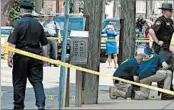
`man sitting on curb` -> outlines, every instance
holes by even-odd
[[[139,80],[137,72],[139,65],[139,64],[143,59],[144,57],[145,59],[145,54],[140,54],[138,55],[134,58],[127,59],[126,61],[125,61],[118,67],[113,76],[116,77],[122,78],[128,80],[132,81],[139,82]],[[126,98],[131,97],[133,88],[132,88],[131,84],[128,84],[120,81],[114,80],[113,82],[115,86],[116,87],[110,87],[109,90],[109,95],[111,99],[115,99],[119,97]]]
[[[153,81],[154,82],[164,81],[164,84],[163,89],[167,89],[170,90],[171,83],[172,77],[172,73],[169,69],[168,71],[169,66],[168,65],[159,55],[155,54],[151,53],[153,54],[148,55],[148,57],[141,62],[139,68],[138,74],[139,74],[140,83],[150,85],[151,85]],[[150,90],[146,88],[141,87],[140,90],[142,91],[135,91],[135,97],[133,98],[138,99],[148,99],[150,92]],[[161,99],[163,100],[167,100],[174,99],[174,96],[172,95],[166,94],[162,94],[162,95]],[[141,94],[142,93],[144,94]]]

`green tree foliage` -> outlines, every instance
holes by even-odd
[[[12,7],[8,7],[10,8],[9,14],[9,18],[10,22],[13,22],[20,17],[19,13],[20,11],[20,7],[19,6],[20,0],[14,0],[14,5],[13,3]]]
[[[8,19],[9,19],[10,24],[13,24],[16,20],[20,18],[20,6],[19,5],[21,0],[8,0],[10,1],[6,4],[5,9],[6,7],[5,11],[8,13],[9,17]],[[33,4],[34,6],[34,0],[28,0],[31,1]]]

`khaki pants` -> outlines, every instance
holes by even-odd
[[[153,75],[149,77],[145,78],[141,80],[140,79],[140,83],[150,85],[153,83],[151,82],[155,82],[164,81],[164,85],[163,89],[171,90],[170,89],[172,77],[172,72],[169,70],[158,70],[155,75]],[[148,99],[150,92],[150,90],[146,88],[141,87],[140,90],[141,91],[135,91],[135,99],[142,99],[140,100],[144,99]]]
[[[122,82],[118,81],[118,82],[114,80],[113,81],[113,82],[115,86],[114,91],[113,91],[115,96],[123,98],[125,98],[129,97],[128,94],[131,94],[132,91],[131,86],[132,88],[131,84],[129,84]]]

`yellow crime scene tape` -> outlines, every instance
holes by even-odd
[[[55,60],[45,57],[38,55],[28,52],[21,50],[6,46],[2,45],[2,48],[7,49],[9,51],[20,54],[26,56],[36,59],[51,63],[63,66],[69,68],[71,68],[81,71],[95,75],[101,76],[104,77],[111,79],[117,80],[127,83],[138,86],[146,88],[153,90],[154,90],[164,93],[174,95],[174,91],[170,91],[170,90],[163,89],[156,87],[151,86],[139,83],[131,81],[116,77],[111,76],[106,73],[103,73],[88,69],[80,67],[73,65],[63,62],[59,61],[60,60]]]
[[[105,38],[101,38],[101,42],[103,43],[107,41],[113,42],[116,41],[114,42],[119,42],[119,39],[111,39],[113,40]],[[135,42],[152,42],[154,41],[143,38],[139,38],[135,40],[137,41]],[[63,38],[61,37],[47,37],[47,39],[52,40],[63,40]],[[66,38],[69,40],[71,40],[71,38]]]
[[[141,43],[146,42],[153,42],[153,41],[146,38],[138,38],[137,37],[136,42],[143,42]],[[111,39],[113,40],[105,38],[101,38],[101,42],[104,43],[108,41],[112,42],[116,41],[114,42],[119,42],[119,39]],[[57,37],[47,37],[47,39],[52,40],[63,40],[63,37],[61,36]],[[8,35],[5,35],[1,34],[1,38],[6,37],[8,37]],[[72,39],[68,37],[67,40],[71,40]]]

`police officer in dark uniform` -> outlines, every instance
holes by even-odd
[[[36,98],[36,106],[40,109],[44,109],[45,103],[45,95],[43,86],[42,82],[43,78],[43,63],[42,61],[31,58],[18,54],[15,53],[14,56],[12,52],[9,52],[8,61],[8,65],[13,68],[13,72],[12,70],[13,76],[14,97],[14,109],[18,109],[23,110],[24,108],[25,91],[26,87],[27,79],[28,78],[34,89],[35,94]],[[47,56],[47,46],[48,42],[46,36],[45,36],[43,28],[39,22],[35,19],[31,15],[33,7],[32,3],[28,2],[30,1],[20,1],[21,13],[22,18],[19,19],[15,25],[14,29],[8,40],[10,48],[11,47],[34,53],[40,55]]]
[[[171,62],[172,54],[170,50],[169,52],[169,47],[173,32],[174,32],[173,23],[172,19],[171,19],[173,8],[172,9],[172,4],[170,3],[162,3],[162,7],[158,9],[162,9],[162,13],[163,15],[158,18],[157,19],[152,27],[153,28],[149,30],[149,31],[153,40],[154,41],[152,46],[154,50],[154,52],[158,54],[165,59],[168,64],[171,65],[172,65],[172,60]],[[166,94],[162,94],[162,99],[173,99],[174,97],[170,95]],[[171,68],[170,68],[171,70],[173,69]]]

